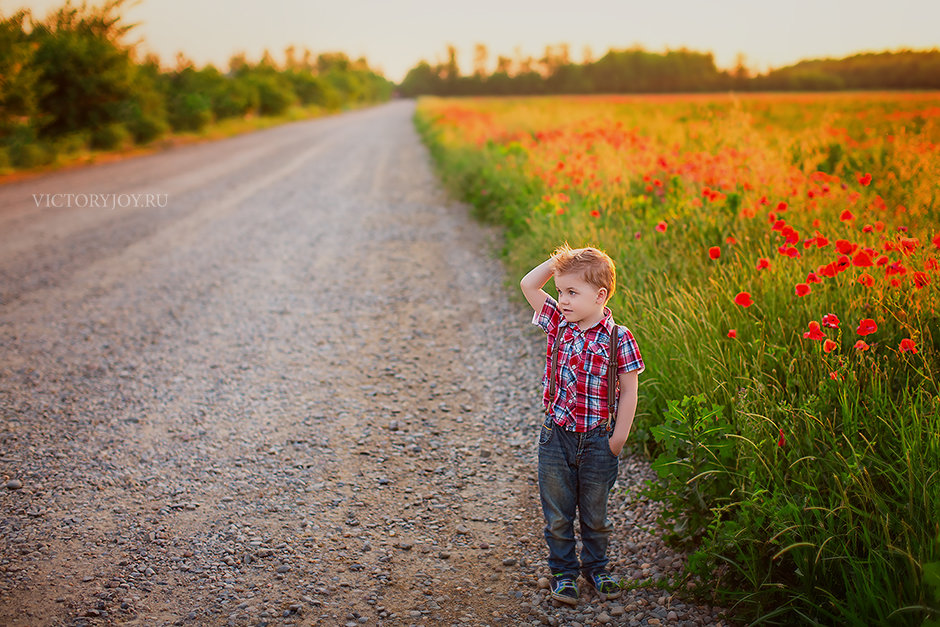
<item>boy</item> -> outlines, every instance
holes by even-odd
[[[544,532],[549,551],[548,565],[553,575],[551,598],[573,605],[578,603],[577,577],[580,572],[602,600],[617,598],[621,593],[619,585],[606,570],[608,541],[612,526],[606,515],[608,495],[618,475],[619,455],[632,427],[637,401],[638,375],[646,369],[631,331],[615,324],[606,305],[615,288],[615,267],[611,258],[595,248],[570,249],[567,244],[556,250],[550,258],[527,273],[519,285],[535,313],[532,321],[549,335],[543,395],[546,417],[540,433],[538,467],[540,497],[546,524]],[[608,356],[611,346],[611,333],[618,332],[616,366],[619,399],[612,413],[608,406]],[[583,548],[578,561],[573,527],[577,507]],[[557,301],[541,288],[553,277],[558,293]]]

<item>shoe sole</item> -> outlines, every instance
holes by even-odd
[[[555,593],[551,593],[550,595],[552,599],[556,600],[560,602],[568,604],[573,606],[578,604],[578,599],[562,595],[556,595]]]
[[[603,601],[616,599],[622,597],[622,590],[612,593],[604,593],[598,590],[592,586],[591,588],[599,598]]]

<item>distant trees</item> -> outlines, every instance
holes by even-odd
[[[133,49],[122,41],[132,27],[121,23],[120,9],[126,0],[110,0],[98,8],[66,4],[39,21],[27,9],[0,19],[0,134],[0,167],[30,167],[51,162],[58,155],[90,148],[108,149],[151,141],[170,131],[197,131],[216,120],[253,115],[280,115],[293,105],[316,105],[333,110],[352,104],[375,102],[390,99],[394,85],[371,70],[364,59],[353,61],[341,53],[324,53],[316,57],[306,49],[300,59],[294,47],[285,51],[286,63],[280,67],[268,53],[256,64],[241,55],[232,57],[228,73],[209,65],[200,69],[180,55],[174,69],[162,69],[158,57],[136,60]]]
[[[743,56],[739,55],[734,70],[725,71],[717,69],[712,54],[681,49],[654,54],[639,48],[609,51],[596,61],[587,49],[582,64],[571,62],[566,44],[554,47],[548,46],[543,57],[537,60],[517,54],[515,59],[499,55],[494,72],[485,73],[485,48],[477,47],[474,54],[474,70],[471,76],[461,76],[457,68],[455,48],[449,46],[447,62],[432,66],[424,60],[410,70],[400,85],[402,95],[517,95],[540,94],[694,92],[724,90],[742,90],[927,89],[940,89],[940,51],[903,51],[856,55],[848,58],[806,61],[753,77],[747,70]]]

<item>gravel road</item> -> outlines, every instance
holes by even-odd
[[[413,102],[397,103],[92,167],[54,173],[0,188],[0,625],[594,625],[721,624],[719,609],[692,604],[653,586],[627,592],[619,601],[600,602],[585,591],[577,609],[550,604],[535,479],[540,366],[544,340],[493,253],[499,235],[467,218],[466,208],[448,200],[412,127]],[[677,572],[683,558],[662,545],[656,534],[657,506],[637,496],[637,486],[652,475],[643,460],[625,458],[613,502],[615,573],[633,580],[661,579]]]

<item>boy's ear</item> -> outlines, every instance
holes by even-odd
[[[598,304],[606,304],[608,297],[607,289],[602,287],[603,288],[599,288],[597,299]]]

